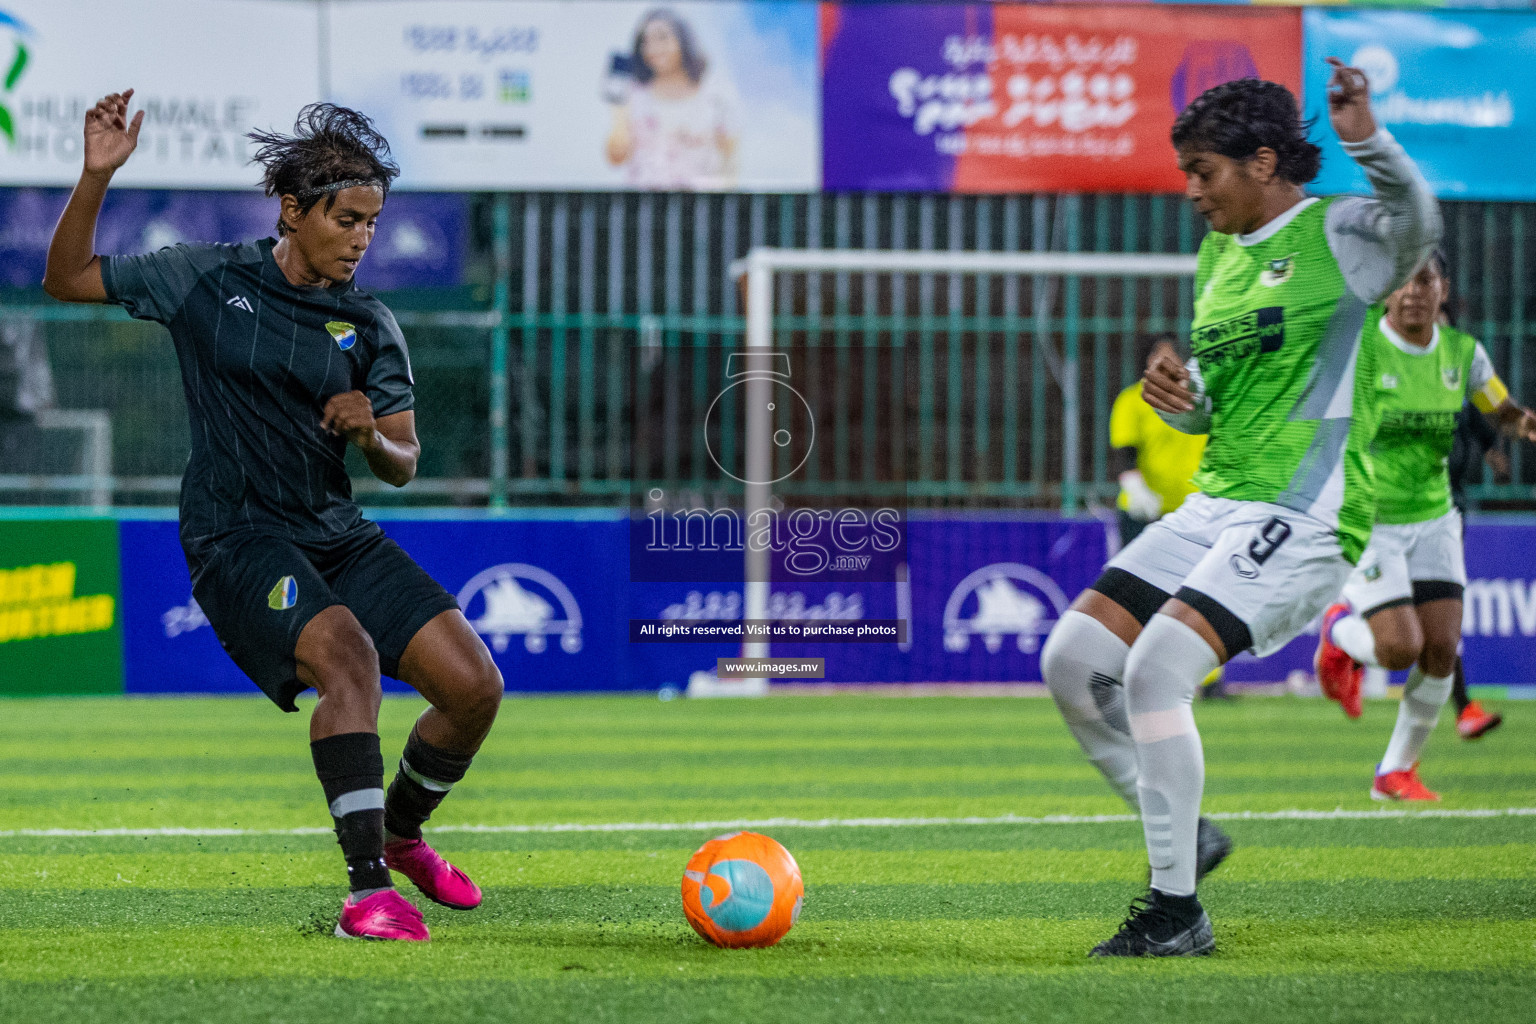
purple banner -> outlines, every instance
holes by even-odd
[[[931,130],[915,131],[909,119],[892,115],[891,76],[896,68],[910,68],[932,80],[955,82],[954,61],[946,60],[942,40],[990,39],[993,33],[991,5],[823,5],[822,41],[823,188],[828,190],[947,191],[954,182],[956,157],[937,148]],[[966,97],[960,97],[952,106],[963,106]]]
[[[712,671],[718,658],[741,655],[740,639],[700,642],[695,636],[662,643],[631,636],[635,623],[739,625],[743,618],[743,586],[739,583],[634,583],[628,577],[629,522],[622,512],[580,520],[384,521],[387,532],[453,594],[491,651],[512,692],[684,689],[693,673]],[[975,517],[913,519],[907,524],[910,561],[891,580],[773,584],[767,618],[803,628],[903,624],[901,642],[773,642],[772,657],[825,659],[825,681],[847,683],[1034,682],[1040,680],[1039,648],[1071,600],[1097,578],[1106,556],[1105,526],[1094,520],[1015,520]],[[128,693],[253,692],[252,686],[223,652],[194,601],[173,521],[121,524],[122,617]],[[1536,525],[1474,524],[1468,527],[1469,585],[1464,623],[1466,668],[1472,684],[1529,684],[1536,659]],[[1281,681],[1294,669],[1310,673],[1315,630],[1268,659],[1239,656],[1228,669],[1233,681]]]
[[[115,190],[108,193],[98,226],[95,246],[102,255],[145,252],[183,241],[238,242],[274,235],[278,203],[255,192]],[[373,292],[412,287],[449,287],[462,283],[469,230],[468,198],[464,195],[398,192],[390,196],[372,244],[358,272],[358,285]],[[69,193],[61,189],[17,188],[0,191],[0,287],[31,288],[40,287],[49,241]]]

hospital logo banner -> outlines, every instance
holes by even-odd
[[[1512,200],[1536,198],[1536,179],[1531,172],[1532,141],[1536,126],[1536,14],[1488,12],[1331,11],[1308,10],[1306,18],[1306,105],[1309,113],[1326,116],[1327,56],[1337,56],[1361,68],[1368,77],[1376,117],[1404,146],[1439,196],[1461,199]],[[1319,132],[1325,147],[1323,172],[1315,188],[1324,193],[1370,191],[1363,172],[1345,156],[1330,132]]]
[[[1101,6],[824,4],[822,8],[823,185],[828,190],[895,190],[971,192],[1080,191],[1172,192],[1183,188],[1168,133],[1176,115],[1206,88],[1242,77],[1265,77],[1300,92],[1301,12],[1284,10]]]
[[[318,7],[281,0],[140,0],[109,7],[92,0],[0,0],[0,185],[73,185],[82,171],[84,114],[105,94],[133,88],[132,109],[145,114],[137,150],[113,180],[117,187],[246,189],[259,181],[259,170],[248,162],[255,148],[244,135],[253,129],[287,128],[303,105],[320,100]]]

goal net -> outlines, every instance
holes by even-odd
[[[1055,508],[1070,513],[1109,494],[1107,408],[1118,390],[1139,376],[1138,350],[1147,336],[1186,330],[1196,258],[1189,254],[755,249],[731,267],[746,314],[745,339],[720,337],[724,351],[701,372],[721,376],[701,425],[705,453],[731,492],[742,526],[740,615],[745,628],[766,622],[777,627],[743,635],[742,659],[762,660],[786,637],[785,617],[825,618],[838,612],[811,583],[850,579],[895,584],[899,608],[907,571],[900,535],[908,509]],[[768,674],[722,679],[700,672],[690,693],[766,693]],[[707,529],[722,513],[711,507],[699,521],[698,539],[710,544]],[[804,593],[803,608],[784,598]]]

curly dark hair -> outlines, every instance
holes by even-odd
[[[1178,149],[1189,148],[1213,152],[1238,160],[1251,159],[1261,147],[1273,150],[1278,157],[1277,174],[1284,180],[1301,186],[1317,177],[1321,166],[1321,149],[1307,138],[1315,121],[1302,119],[1295,96],[1281,84],[1247,77],[1212,87],[1195,99],[1175,120],[1171,133],[1172,144]]]
[[[654,21],[659,21],[669,26],[678,40],[683,68],[691,82],[698,85],[707,67],[707,60],[701,52],[691,27],[679,14],[667,8],[656,8],[646,13],[641,19],[636,30],[631,57],[631,72],[635,80],[641,84],[648,84],[656,74],[643,59],[642,50],[645,29]]]
[[[274,132],[249,132],[247,137],[260,145],[252,161],[263,165],[263,185],[266,196],[294,195],[303,215],[324,198],[327,212],[333,207],[340,183],[376,184],[387,195],[391,184],[401,171],[390,158],[390,145],[366,115],[354,110],[326,102],[307,105],[297,115],[292,136]],[[287,234],[288,228],[279,216],[277,228],[279,235]]]

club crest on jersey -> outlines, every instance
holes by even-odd
[[[349,350],[355,343],[357,338],[355,325],[346,322],[332,321],[325,324],[326,329],[336,342],[339,348],[343,351]]]
[[[1462,381],[1462,376],[1460,367],[1446,367],[1441,370],[1442,380],[1446,389],[1454,391],[1460,389]]]
[[[297,585],[293,575],[283,577],[276,583],[267,596],[267,602],[270,609],[278,611],[289,610],[295,606],[297,599]]]
[[[1293,253],[1282,258],[1266,261],[1265,269],[1260,273],[1260,283],[1268,287],[1275,287],[1285,283],[1291,278],[1297,253]]]
[[[1396,389],[1398,386],[1398,378],[1392,374],[1382,374],[1380,382],[1381,389]]]

